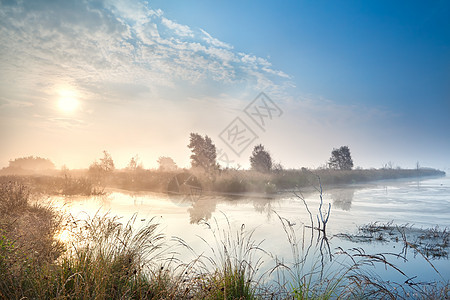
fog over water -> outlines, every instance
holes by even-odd
[[[120,190],[112,190],[106,196],[88,197],[58,197],[50,199],[52,203],[71,213],[76,219],[106,213],[122,217],[123,223],[137,213],[135,226],[139,227],[145,224],[152,218],[162,225],[161,231],[169,237],[175,236],[183,239],[199,253],[209,249],[202,239],[213,242],[210,232],[203,222],[208,222],[214,227],[217,222],[219,231],[228,228],[227,222],[231,223],[231,228],[237,231],[244,223],[246,230],[255,230],[254,237],[258,242],[263,241],[262,248],[281,258],[288,260],[292,258],[289,245],[279,217],[287,219],[300,237],[303,236],[307,248],[310,237],[310,231],[306,226],[310,225],[310,217],[302,200],[290,193],[268,198],[213,196],[203,195],[193,200],[185,197],[176,197],[158,193],[138,192],[133,193]],[[411,242],[416,242],[419,236],[424,234],[420,230],[438,227],[442,230],[450,227],[450,176],[437,178],[391,180],[365,184],[358,184],[336,188],[325,188],[323,194],[324,204],[331,203],[331,213],[327,228],[327,236],[332,254],[340,247],[347,250],[360,246],[368,254],[385,253],[401,254],[403,249],[403,241],[395,229],[391,236],[388,231],[382,232],[383,240],[348,240],[341,234],[358,235],[358,227],[372,223],[385,224],[390,222],[394,225],[412,227],[419,231],[408,236]],[[408,262],[393,256],[389,258],[409,276],[419,275],[422,280],[440,279],[438,275],[424,258],[410,249],[407,253]],[[450,263],[447,255],[443,257],[430,258],[431,263],[436,267],[444,278],[450,279]],[[319,193],[304,193],[304,199],[313,215],[316,226],[319,203]],[[402,276],[391,270],[384,270],[380,265],[377,270],[384,279],[402,280]],[[316,232],[312,248],[317,247],[315,242],[318,234]],[[185,252],[185,259],[192,258]],[[313,256],[318,256],[317,249]]]

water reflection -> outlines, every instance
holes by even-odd
[[[341,209],[345,211],[349,211],[354,197],[355,189],[348,188],[345,189],[335,189],[330,191],[330,196],[333,202],[333,207]]]
[[[256,198],[258,199],[253,199],[253,206],[256,212],[261,213],[261,214],[266,213],[267,221],[270,221],[273,213],[273,209],[272,202],[275,201],[271,198]]]
[[[190,217],[190,223],[193,224],[199,223],[202,220],[207,221],[211,218],[212,214],[216,209],[217,201],[217,199],[213,197],[199,197],[198,199],[192,202],[192,205],[188,210]]]
[[[226,203],[228,206],[234,203],[237,205],[241,205],[245,203],[252,203],[254,210],[259,213],[266,214],[266,220],[270,221],[272,217],[274,209],[273,208],[273,201],[277,201],[270,197],[244,198],[211,196],[203,195],[197,198],[185,197],[181,200],[173,197],[172,201],[178,205],[182,204],[185,206],[189,206],[187,210],[189,214],[191,224],[196,224],[202,221],[209,221],[216,210],[217,205],[220,203]]]

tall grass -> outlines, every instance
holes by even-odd
[[[136,216],[125,224],[121,223],[118,218],[97,214],[93,217],[83,220],[72,220],[65,229],[69,231],[68,240],[71,246],[66,253],[60,260],[60,268],[59,289],[62,294],[77,298],[81,297],[90,299],[95,298],[141,298],[159,295],[161,289],[167,289],[166,285],[162,284],[163,274],[159,274],[160,284],[155,288],[149,279],[150,273],[145,270],[157,269],[164,256],[164,235],[158,232],[158,224],[151,220],[148,225],[136,232],[132,229]]]
[[[263,263],[263,256],[268,257],[266,252],[261,248],[261,242],[256,242],[253,238],[254,231],[247,231],[244,224],[237,230],[233,229],[229,221],[225,215],[226,227],[221,227],[216,218],[212,224],[205,222],[203,223],[212,237],[211,242],[204,238],[200,237],[209,251],[210,255],[199,255],[196,261],[197,269],[203,280],[200,290],[198,292],[202,298],[211,299],[256,299],[262,278],[259,271]]]
[[[7,299],[20,298],[28,294],[33,294],[37,287],[34,283],[34,275],[41,275],[46,266],[52,264],[64,252],[64,245],[53,237],[59,232],[62,221],[62,217],[51,208],[30,203],[30,192],[28,188],[20,183],[9,181],[0,184],[0,297]]]
[[[99,195],[104,194],[104,187],[95,184],[90,178],[81,176],[73,176],[65,174],[62,176],[36,176],[0,176],[0,184],[6,185],[4,184],[11,183],[20,184],[27,187],[27,191],[34,194],[49,195],[82,195],[86,196],[93,195]]]

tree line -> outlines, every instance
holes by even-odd
[[[191,150],[191,164],[193,168],[199,168],[208,173],[214,172],[216,170],[220,169],[220,165],[216,162],[217,155],[216,148],[211,139],[206,134],[204,137],[197,133],[190,133],[190,142],[188,146]],[[250,161],[251,170],[259,172],[266,173],[276,170],[282,170],[282,166],[278,163],[274,163],[271,155],[262,144],[255,145],[249,159]],[[340,170],[351,170],[354,166],[349,147],[347,145],[332,149],[331,156],[327,162],[327,166],[331,169]]]
[[[212,174],[222,168],[217,161],[217,149],[211,138],[206,135],[203,136],[197,133],[191,133],[188,146],[191,151],[191,167],[202,171],[208,174]],[[282,164],[274,162],[270,153],[262,143],[254,146],[251,156],[249,158],[251,170],[263,173],[268,173],[274,171],[279,171],[283,170]],[[36,171],[40,170],[55,169],[54,164],[48,159],[32,156],[9,160],[9,169],[15,169],[32,170]],[[339,170],[351,170],[353,167],[353,162],[350,151],[348,146],[332,149],[331,156],[327,162],[328,168]],[[104,175],[112,173],[115,169],[115,165],[111,154],[105,150],[102,157],[98,160],[95,160],[89,167],[89,173],[94,176],[103,177]],[[157,161],[159,166],[157,170],[164,171],[176,171],[178,167],[172,158],[165,156],[161,156]],[[133,156],[125,169],[129,171],[135,171],[143,169],[139,156]]]

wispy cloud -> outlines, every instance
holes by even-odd
[[[266,59],[243,53],[236,53],[232,46],[213,37],[203,29],[196,29],[176,22],[165,16],[161,10],[149,8],[148,3],[139,1],[107,0],[100,2],[63,1],[52,3],[37,0],[31,2],[27,1],[12,5],[0,4],[0,42],[3,46],[0,50],[0,67],[3,79],[20,79],[21,83],[17,83],[17,89],[27,85],[45,92],[61,84],[70,84],[84,90],[85,95],[95,96],[93,101],[104,99],[103,94],[120,98],[121,94],[111,95],[112,90],[106,90],[101,87],[119,84],[140,87],[145,86],[149,93],[158,96],[161,89],[175,88],[181,81],[188,85],[198,85],[199,90],[210,83],[221,88],[219,92],[226,88],[237,84],[243,87],[257,90],[278,89],[289,76],[280,70],[275,70]],[[6,88],[0,84],[0,89]]]
[[[179,24],[175,22],[164,17],[161,18],[161,23],[170,29],[174,31],[175,34],[180,36],[187,37],[194,37],[194,34],[189,27],[189,26]]]
[[[35,105],[33,103],[29,101],[11,100],[6,99],[2,97],[0,97],[0,108],[3,107],[20,107],[18,108],[25,107],[31,107]]]
[[[231,45],[221,41],[211,36],[209,33],[202,29],[199,30],[204,34],[203,38],[207,43],[212,45],[216,47],[219,47],[232,50],[233,48]]]

